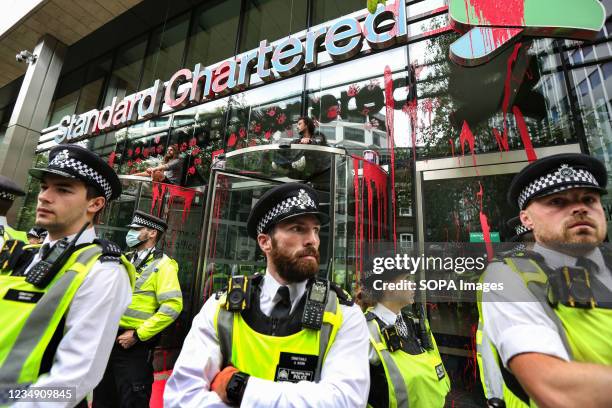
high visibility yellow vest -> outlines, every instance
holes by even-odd
[[[18,240],[26,243],[27,245],[29,242],[27,237],[27,233],[23,231],[18,231],[7,225],[5,225],[4,228],[4,239],[5,241],[12,240]]]
[[[376,352],[383,365],[388,386],[389,408],[403,407],[418,408],[435,408],[444,406],[446,396],[450,389],[450,381],[441,359],[435,340],[432,335],[433,350],[424,350],[421,354],[413,355],[400,350],[390,352],[383,338],[380,326],[376,319],[368,319],[371,346]]]
[[[26,282],[24,276],[0,275],[0,347],[0,384],[26,385],[34,382],[38,379],[43,356],[50,342],[78,289],[89,272],[102,253],[101,245],[93,244],[76,250],[50,283],[43,290]],[[132,286],[134,282],[134,270],[132,265],[122,256],[121,261],[126,266]]]
[[[128,329],[135,329],[140,340],[147,341],[156,335],[178,318],[183,307],[182,294],[178,278],[178,265],[174,260],[165,255],[155,257],[151,254],[143,267],[136,271],[136,281],[131,303],[121,318],[120,327]]]
[[[224,367],[230,363],[239,370],[255,377],[273,381],[290,381],[290,376],[294,379],[300,375],[298,368],[289,373],[286,367],[281,367],[281,357],[288,355],[304,355],[316,361],[316,366],[304,370],[302,380],[319,382],[323,363],[330,348],[342,323],[342,315],[339,301],[336,294],[333,290],[329,290],[327,302],[323,317],[323,324],[321,330],[304,329],[294,334],[283,336],[273,336],[261,334],[250,327],[244,320],[239,312],[231,312],[225,309],[225,294],[221,296],[215,317],[214,322],[222,353]]]
[[[526,286],[535,296],[539,300],[548,316],[555,324],[560,337],[570,357],[574,361],[607,365],[612,365],[612,349],[611,345],[612,333],[612,309],[599,307],[589,308],[570,307],[559,303],[553,307],[549,302],[547,291],[548,277],[536,260],[526,257],[514,257],[504,258],[504,262],[516,273],[522,278]],[[504,383],[504,399],[508,408],[522,408],[530,406],[535,407],[535,403],[531,400],[527,402],[523,400]]]

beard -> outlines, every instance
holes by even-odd
[[[318,249],[311,247],[307,247],[293,255],[287,253],[278,246],[276,240],[272,237],[272,249],[269,255],[273,264],[274,264],[280,277],[289,283],[296,283],[304,281],[314,277],[318,274],[320,257]],[[312,256],[316,258],[316,262],[310,259],[304,259],[305,256]]]
[[[166,163],[172,159],[174,159],[175,155],[176,154],[174,154],[167,152],[165,156],[164,157],[164,162]]]
[[[605,228],[602,231],[602,226],[594,219],[588,216],[583,215],[579,215],[570,218],[563,222],[560,230],[551,230],[547,229],[537,232],[537,237],[539,241],[562,252],[570,254],[582,254],[591,250],[602,243],[606,233]],[[587,222],[596,228],[585,227],[583,228],[570,228],[570,226],[578,222]]]

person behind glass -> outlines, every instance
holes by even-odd
[[[93,408],[128,408],[149,407],[153,381],[153,373],[152,356],[160,333],[177,319],[183,307],[182,294],[178,278],[178,264],[157,246],[168,225],[165,221],[148,213],[136,210],[126,236],[126,243],[132,251],[126,254],[136,268],[136,281],[132,301],[121,319],[117,336],[103,379],[95,389],[93,395]]]
[[[330,221],[328,215],[320,210],[316,191],[302,183],[287,183],[270,189],[260,198],[252,209],[247,222],[248,235],[256,241],[266,257],[266,275],[231,276],[228,293],[210,297],[194,320],[164,391],[164,407],[224,407],[228,405],[252,407],[365,407],[369,385],[367,353],[368,347],[367,327],[363,314],[344,290],[319,277],[320,226]]]
[[[486,331],[499,356],[499,364],[504,376],[504,398],[507,407],[545,406],[550,407],[612,407],[612,252],[608,246],[602,244],[607,234],[607,223],[601,197],[606,191],[608,176],[605,165],[596,158],[583,154],[565,153],[541,158],[531,163],[515,176],[509,187],[508,202],[519,208],[521,224],[532,230],[536,242],[532,249],[496,259],[489,264],[485,272],[484,283],[503,285],[503,290],[491,290],[482,294],[482,311]]]
[[[297,126],[298,132],[300,136],[292,141],[292,144],[311,144],[316,145],[327,146],[327,142],[325,137],[322,133],[315,131],[315,126],[314,122],[311,118],[307,116],[303,116],[298,119]]]
[[[414,302],[414,290],[377,290],[381,282],[390,282],[399,283],[410,280],[414,280],[414,276],[404,271],[386,269],[379,274],[373,272],[373,264],[366,268],[361,289],[358,296],[358,302],[364,309],[370,335],[370,348],[369,353],[371,385],[368,400],[368,406],[374,408],[400,407],[441,408],[445,405],[445,400],[450,388],[450,380],[442,362],[440,354],[426,318],[424,306]]]
[[[2,270],[0,274],[0,358],[0,406],[7,404],[5,387],[50,390],[70,389],[73,396],[50,404],[55,407],[87,406],[84,399],[101,380],[111,351],[120,319],[131,300],[135,270],[115,243],[97,239],[93,225],[99,213],[108,203],[121,195],[121,183],[113,169],[95,153],[76,145],[60,145],[50,150],[48,166],[31,169],[29,174],[40,181],[35,224],[49,231],[42,245],[11,255],[8,265],[15,265],[11,270]],[[34,401],[19,403],[18,407],[38,407],[46,404]]]
[[[183,166],[183,161],[180,157],[179,151],[177,145],[170,145],[167,150],[163,159],[163,163],[155,167],[149,167],[143,172],[133,174],[136,176],[143,176],[145,177],[150,176],[153,181],[179,185],[181,181]]]

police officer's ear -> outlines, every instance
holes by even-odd
[[[157,242],[159,234],[159,231],[153,228],[147,228],[148,234],[148,238],[154,240],[154,242]]]
[[[87,208],[87,212],[95,215],[105,207],[106,201],[105,197],[101,196],[99,196],[94,198],[90,198],[89,201]]]
[[[534,229],[534,223],[527,209],[526,210],[522,210],[519,214],[519,216],[521,223],[525,226],[530,229]]]
[[[271,233],[269,234],[260,233],[257,237],[257,241],[260,248],[266,255],[272,250],[272,238]]]

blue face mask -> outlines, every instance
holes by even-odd
[[[139,239],[140,231],[134,229],[130,229],[127,234],[125,240],[128,247],[132,248],[137,246],[143,242],[145,242]]]

